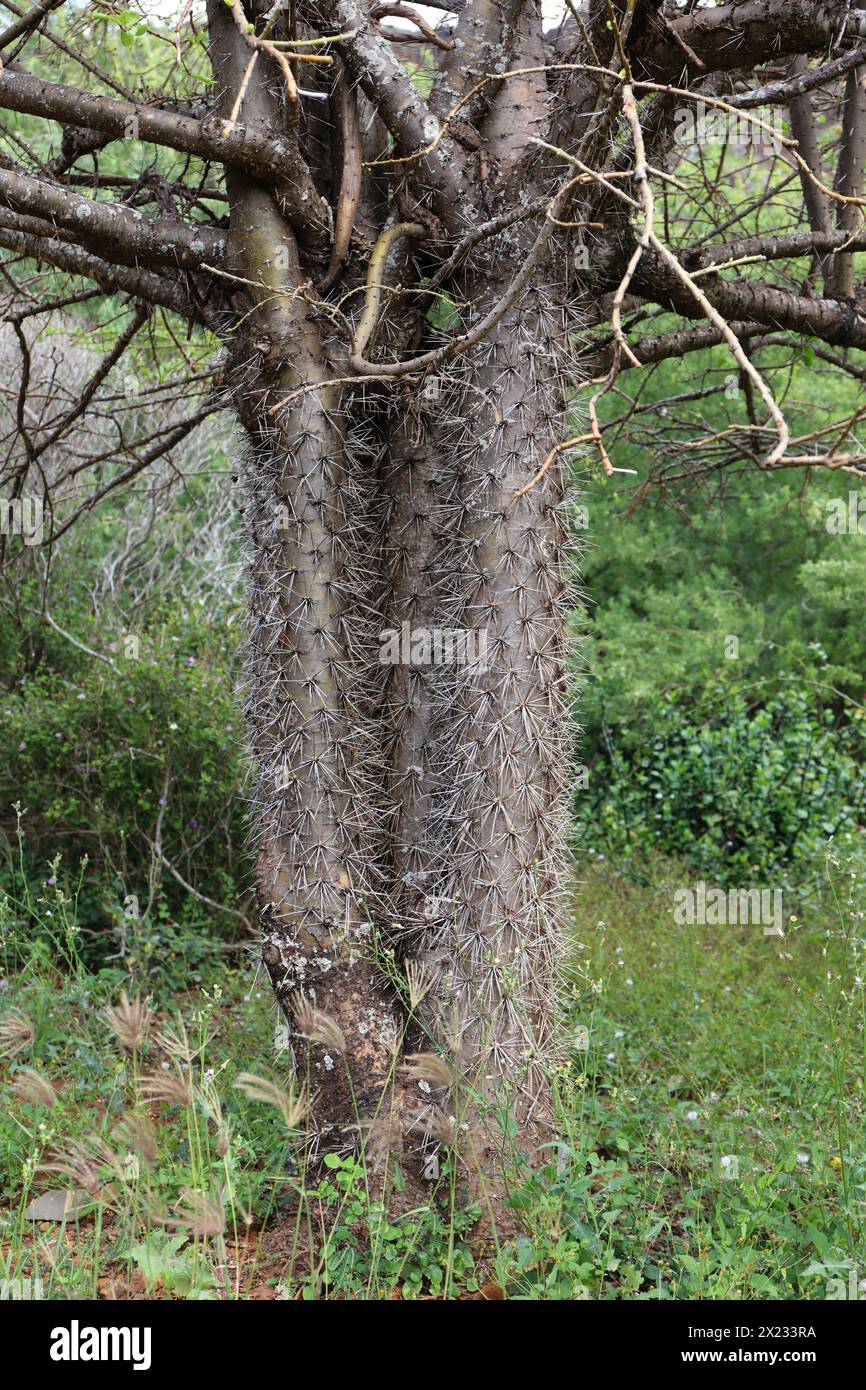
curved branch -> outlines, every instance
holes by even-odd
[[[422,38],[412,34],[386,34],[390,41],[402,42],[409,41],[428,41],[444,51],[451,51],[454,47],[453,41],[442,36],[414,9],[400,0],[383,0],[370,10],[371,21],[389,17],[406,19],[416,26]]]
[[[689,14],[670,21],[669,30],[698,57],[706,72],[749,68],[773,58],[804,52],[822,52],[837,35],[855,39],[866,39],[866,10],[851,10],[842,27],[838,10],[828,4],[816,4],[811,0],[737,0],[733,3],[695,9]],[[651,76],[660,81],[677,81],[686,69],[690,79],[704,75],[684,57],[684,48],[671,43],[666,26],[649,24],[642,28],[629,52],[635,76]]]
[[[395,243],[403,237],[418,238],[425,236],[426,229],[420,224],[409,222],[390,224],[381,234],[369,260],[364,309],[356,330],[350,356],[350,365],[357,371],[366,373],[368,368],[374,373],[380,373],[380,368],[366,362],[363,355],[373,337],[378,321],[383,285],[383,268]]]
[[[349,253],[350,243],[362,189],[362,145],[357,96],[341,65],[333,93],[339,106],[339,129],[342,148],[342,172],[334,234],[334,240],[329,264],[325,274],[316,286],[319,293],[324,293],[334,285],[339,278]]]
[[[363,358],[363,348],[367,343],[359,343],[357,334],[349,360],[354,370],[365,375],[381,375],[396,379],[438,366],[464,353],[488,336],[523,292],[546,251],[552,233],[556,225],[556,217],[573,186],[574,180],[570,179],[548,203],[547,210],[551,215],[546,218],[522,266],[498,301],[470,330],[440,347],[410,359],[394,363],[374,364]],[[408,234],[408,228],[416,224],[402,224],[402,234]]]
[[[425,185],[430,190],[434,212],[449,230],[465,230],[467,209],[472,204],[472,188],[460,149],[444,132],[441,124],[412,82],[406,70],[394,53],[391,44],[374,30],[371,21],[356,0],[329,0],[320,7],[339,30],[354,32],[343,48],[345,66],[373,105],[393,136],[397,156],[416,160]]]

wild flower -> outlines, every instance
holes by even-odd
[[[402,1068],[409,1079],[415,1080],[437,1086],[450,1087],[454,1085],[454,1076],[446,1061],[438,1054],[428,1053],[409,1054]]]
[[[223,1114],[221,1100],[214,1082],[214,1073],[211,1069],[204,1077],[201,1084],[196,1090],[196,1095],[205,1114],[216,1130],[218,1152],[222,1158],[227,1155],[230,1149],[232,1133],[230,1125]]]
[[[84,1140],[67,1140],[65,1146],[54,1150],[48,1161],[40,1165],[39,1171],[44,1174],[57,1174],[69,1180],[73,1186],[84,1189],[94,1196],[103,1188],[107,1168],[109,1174],[122,1182],[124,1178],[124,1159],[95,1134]]]
[[[138,1084],[139,1091],[145,1102],[160,1102],[183,1106],[190,1104],[193,1098],[193,1091],[189,1081],[177,1067],[173,1070],[154,1072],[141,1077]]]
[[[175,1206],[176,1217],[154,1215],[153,1220],[170,1229],[181,1230],[188,1230],[191,1235],[200,1237],[222,1235],[226,1229],[226,1217],[224,1203],[222,1194],[210,1195],[197,1189],[185,1188]]]
[[[155,1127],[147,1116],[130,1112],[124,1115],[114,1131],[115,1139],[146,1162],[152,1164],[156,1162],[158,1153]]]
[[[251,1073],[242,1073],[237,1076],[234,1086],[250,1099],[272,1105],[280,1111],[287,1129],[291,1132],[299,1129],[308,1111],[308,1107],[304,1098],[296,1096],[291,1090],[286,1091],[274,1082]]]
[[[456,1118],[437,1108],[430,1113],[424,1116],[424,1127],[428,1135],[439,1142],[450,1146],[454,1141],[456,1126]]]
[[[200,1042],[195,1045],[191,1043],[184,1021],[179,1018],[174,1025],[168,1024],[160,1029],[156,1036],[156,1044],[175,1062],[188,1066],[192,1065],[193,1059],[202,1052],[215,1035],[215,1029],[207,1029]],[[195,1016],[197,1020],[204,1021],[204,1015],[199,1011]]]
[[[421,1003],[436,983],[436,974],[427,964],[414,961],[408,961],[404,971],[409,993],[409,1006],[412,1011],[418,1008]]]
[[[16,1072],[11,1088],[14,1094],[24,1101],[50,1109],[55,1107],[57,1100],[57,1096],[53,1087],[44,1075],[38,1071],[31,1068],[22,1068]]]

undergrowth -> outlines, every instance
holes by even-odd
[[[173,961],[119,958],[86,969],[79,948],[75,886],[55,862],[36,893],[27,880],[0,902],[0,1046],[0,1280],[33,1282],[44,1298],[421,1298],[612,1299],[825,1298],[835,1276],[857,1284],[866,1264],[862,925],[856,907],[856,880],[831,860],[829,880],[837,908],[824,919],[789,916],[783,941],[752,927],[676,927],[671,907],[673,888],[688,877],[675,862],[655,859],[638,882],[595,864],[576,898],[570,991],[573,1050],[551,1077],[556,1099],[556,1137],[543,1167],[510,1173],[508,1234],[486,1227],[444,1154],[427,1202],[396,1217],[372,1199],[362,1161],[332,1154],[316,1171],[304,1166],[303,1101],[293,1085],[284,1035],[252,957],[242,950],[210,953],[191,988],[181,950]],[[46,1208],[45,1200],[69,1203],[64,1214]]]

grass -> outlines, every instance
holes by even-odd
[[[862,944],[856,880],[845,880],[845,896],[815,917],[789,921],[785,939],[764,936],[760,927],[676,927],[671,907],[673,890],[693,880],[683,867],[658,859],[637,880],[599,864],[590,867],[576,901],[572,1003],[575,1049],[554,1077],[560,1138],[546,1167],[515,1179],[508,1238],[479,1234],[477,1208],[461,1208],[447,1166],[429,1204],[393,1221],[369,1200],[361,1163],[333,1156],[316,1176],[302,1169],[295,1102],[269,993],[242,952],[213,951],[202,984],[184,993],[182,956],[171,974],[163,960],[146,1004],[147,978],[134,981],[141,1000],[124,1003],[120,991],[131,988],[123,960],[89,971],[79,961],[74,890],[48,884],[40,896],[2,904],[0,1032],[7,1054],[0,1075],[0,1280],[39,1279],[45,1298],[419,1298],[619,1299],[826,1298],[830,1279],[858,1282],[866,1264],[863,1223],[866,1173]],[[77,1193],[64,1220],[35,1218],[30,1204],[47,1190]]]
[[[657,862],[646,881],[634,883],[596,867],[579,898],[578,944],[589,958],[599,986],[584,1065],[567,1081],[563,1114],[577,1154],[560,1193],[571,1228],[593,1259],[584,1285],[589,1297],[736,1298],[824,1298],[829,1277],[866,1265],[863,1228],[866,1149],[864,1138],[862,939],[853,905],[837,902],[822,921],[788,921],[785,940],[764,936],[760,927],[675,927],[671,907],[673,891],[694,878],[677,866]]]

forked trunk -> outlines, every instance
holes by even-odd
[[[308,389],[329,376],[326,345],[308,320],[294,330],[291,365],[270,376],[266,359],[240,352],[235,386],[252,443],[248,467],[252,564],[249,715],[259,774],[258,893],[264,927],[264,959],[283,1008],[305,1036],[300,1070],[308,1072],[318,1138],[329,1148],[366,1144],[368,1155],[429,1151],[432,1145],[455,1142],[475,1169],[518,1132],[523,1153],[548,1136],[550,1068],[554,1059],[558,935],[563,903],[565,796],[568,763],[564,627],[566,544],[562,467],[557,461],[525,495],[516,496],[562,433],[565,326],[556,305],[538,305],[505,321],[479,362],[430,381],[414,399],[395,399],[384,421],[382,400],[341,402],[336,388]],[[302,1009],[301,998],[337,1023],[342,1039]],[[427,1055],[405,1074],[399,1056],[406,1050]],[[378,478],[387,502],[383,515],[375,498]]]
[[[346,383],[353,371],[328,306],[316,302],[294,233],[275,195],[245,176],[228,174],[231,211],[226,271],[234,277],[227,385],[250,442],[246,468],[251,572],[247,710],[256,769],[257,884],[266,968],[295,1035],[298,1067],[313,1099],[313,1127],[318,1148],[363,1148],[372,1168],[453,1143],[471,1170],[504,1169],[503,1144],[531,1152],[548,1136],[550,1067],[555,1053],[558,929],[562,918],[567,767],[565,522],[561,457],[521,492],[563,434],[569,332],[564,271],[551,260],[479,345],[455,362],[402,384]],[[483,316],[524,264],[539,231],[531,224],[508,230],[493,250],[477,255],[457,290]],[[387,326],[389,354],[423,352],[439,341],[429,318],[397,300]],[[223,34],[226,109],[248,62],[239,35],[214,0],[210,32]],[[398,228],[390,254],[374,273],[394,284],[414,276],[412,238]],[[248,114],[264,124],[278,117],[274,89],[251,87]]]

